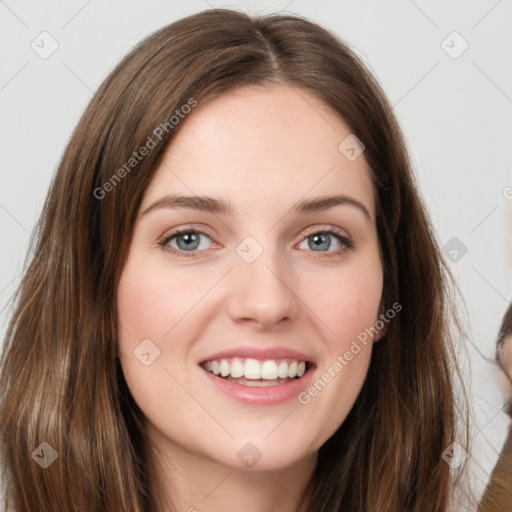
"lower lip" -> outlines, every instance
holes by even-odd
[[[232,398],[244,404],[259,405],[272,405],[282,403],[297,397],[310,383],[315,367],[310,368],[301,378],[296,378],[291,381],[284,384],[262,387],[256,387],[246,386],[218,377],[204,369],[200,367],[202,372],[217,389]]]

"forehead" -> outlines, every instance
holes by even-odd
[[[281,85],[274,86],[247,86],[230,91],[197,107],[183,122],[179,132],[165,150],[155,176],[146,193],[145,205],[159,194],[171,191],[176,192],[215,195],[228,198],[231,203],[266,204],[288,197],[297,201],[308,195],[335,193],[351,194],[366,202],[367,208],[374,214],[373,187],[364,152],[358,158],[348,158],[345,149],[354,136],[345,121],[313,93],[299,88]]]

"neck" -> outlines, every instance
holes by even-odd
[[[292,463],[285,468],[264,470],[250,469],[242,469],[226,465],[200,454],[189,451],[156,434],[149,437],[151,446],[150,461],[150,488],[156,498],[158,512],[175,512],[179,511],[194,512],[220,512],[244,510],[244,512],[266,512],[270,510],[278,510],[282,512],[302,512],[306,510],[308,489],[316,463],[316,452]]]

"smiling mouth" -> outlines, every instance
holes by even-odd
[[[274,359],[261,361],[250,358],[238,358],[236,357],[217,360],[212,360],[206,361],[200,365],[203,369],[219,378],[238,384],[251,387],[267,387],[285,384],[301,378],[314,366],[311,362],[291,359]]]

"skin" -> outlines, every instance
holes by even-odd
[[[508,335],[504,340],[500,348],[500,357],[503,367],[503,368],[506,373],[508,380],[503,379],[503,386],[505,389],[505,395],[507,400],[512,400],[512,335]],[[512,409],[510,409],[511,414],[512,413]]]
[[[501,354],[501,358],[503,362],[506,371],[510,379],[512,380],[512,336],[508,336],[504,341]]]
[[[493,512],[499,508],[501,510],[509,510],[512,502],[512,425],[509,427],[508,436],[501,449],[500,457],[498,459],[490,477],[480,503],[479,508],[479,512]],[[500,365],[504,371],[500,379],[503,387],[505,402],[505,411],[512,417],[512,336],[508,327],[504,327],[508,330],[508,334],[498,342],[498,349]],[[507,320],[505,326],[510,326],[510,315],[512,315],[512,310],[510,306],[506,313],[504,320]]]
[[[311,93],[281,85],[268,87],[241,87],[194,109],[166,151],[144,196],[117,292],[120,360],[131,393],[146,417],[154,467],[153,486],[164,505],[172,499],[178,510],[227,511],[243,509],[248,512],[275,510],[290,512],[300,510],[301,496],[314,470],[318,449],[335,432],[352,408],[367,374],[372,348],[371,339],[310,403],[303,405],[296,399],[268,407],[242,404],[225,395],[209,383],[198,363],[213,353],[237,346],[269,347],[284,346],[304,352],[316,360],[315,381],[347,350],[358,335],[379,318],[384,274],[375,220],[375,195],[364,154],[350,162],[337,147],[351,132],[345,122]],[[161,208],[142,214],[154,201],[170,193],[213,196],[231,202],[236,213],[231,216],[183,208]],[[324,211],[297,215],[289,212],[298,200],[342,193],[358,200],[369,211],[369,219],[356,207],[345,203]],[[194,258],[176,255],[157,243],[176,229],[197,229],[205,233]],[[330,247],[318,250],[308,237],[336,227],[355,244],[348,250],[332,236]],[[236,253],[236,247],[251,235],[264,250],[250,265]],[[132,353],[148,337],[160,350],[160,356],[146,367]],[[245,467],[236,454],[249,441],[263,454],[254,467]],[[176,238],[166,244],[178,250]]]
[[[504,332],[499,337],[497,344],[497,354],[499,361],[499,363],[504,372],[502,376],[502,382],[506,399],[510,400],[512,396],[512,328],[511,330],[512,322],[512,305],[510,304],[503,318],[501,328]]]

